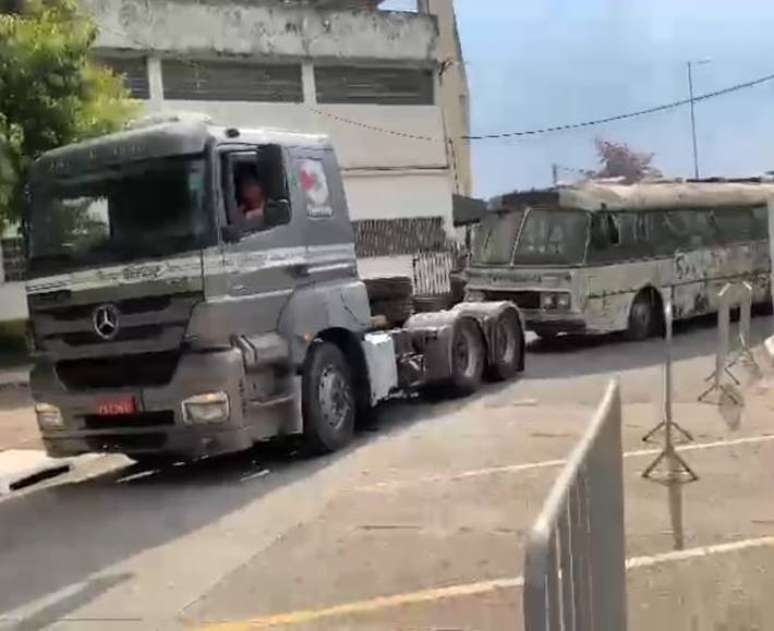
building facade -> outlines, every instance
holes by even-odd
[[[412,255],[419,250],[439,248],[452,236],[452,194],[470,194],[470,163],[468,142],[467,84],[451,0],[419,0],[416,12],[379,11],[377,0],[269,1],[247,0],[82,0],[101,28],[94,50],[97,59],[124,75],[133,96],[144,101],[146,112],[183,111],[208,113],[218,123],[248,127],[266,126],[329,134],[337,150],[356,234],[362,275],[410,274]]]

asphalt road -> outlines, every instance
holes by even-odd
[[[345,629],[444,628],[519,629],[522,550],[526,534],[559,468],[554,461],[565,457],[577,440],[611,376],[620,376],[625,404],[624,449],[642,451],[641,435],[659,420],[663,342],[626,343],[618,339],[560,338],[550,345],[531,341],[526,374],[513,383],[489,385],[470,399],[440,402],[406,401],[387,404],[347,451],[324,458],[306,460],[287,447],[264,447],[245,454],[163,471],[143,470],[117,455],[90,461],[70,474],[0,500],[0,628],[46,629],[306,628]],[[695,403],[711,365],[716,333],[711,320],[680,327],[675,338],[676,417],[694,432],[698,443],[732,442],[689,454],[703,478],[685,494],[683,543],[686,547],[714,545],[774,535],[773,476],[769,463],[774,453],[767,389],[748,375],[748,405],[740,415]],[[676,544],[663,489],[638,477],[651,455],[626,457],[628,556],[667,554]],[[772,332],[772,318],[754,319],[755,342]]]

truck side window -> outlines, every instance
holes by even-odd
[[[333,216],[333,210],[330,200],[330,193],[324,167],[322,160],[311,158],[300,158],[297,163],[301,187],[304,193],[308,216],[312,218],[329,218]]]
[[[257,151],[248,151],[228,154],[224,162],[224,191],[227,197],[228,218],[229,224],[238,226],[244,234],[267,230],[290,222],[290,208],[285,170],[283,164],[281,147],[272,145],[259,147]]]

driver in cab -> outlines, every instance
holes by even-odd
[[[245,221],[250,222],[251,225],[257,225],[259,229],[263,229],[266,225],[266,194],[263,185],[257,176],[253,174],[246,174],[240,179],[238,192],[240,203],[238,208]]]

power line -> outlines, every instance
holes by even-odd
[[[706,100],[741,90],[753,87],[766,82],[774,80],[774,74],[769,74],[750,81],[737,84],[718,90],[702,94],[693,98],[683,99],[640,110],[577,123],[573,123],[522,131],[477,135],[461,136],[465,140],[477,140],[498,139],[525,136],[537,135],[580,128],[595,126],[603,124],[642,116],[677,108],[688,104]]]

